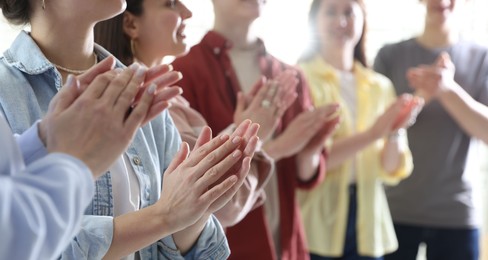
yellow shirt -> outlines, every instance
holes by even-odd
[[[355,155],[358,205],[357,214],[357,227],[358,253],[363,256],[379,257],[396,250],[398,246],[384,190],[382,183],[395,184],[410,174],[413,167],[411,155],[408,149],[403,153],[400,167],[393,173],[386,172],[381,166],[380,155],[385,143],[385,139],[378,139]],[[341,97],[339,78],[335,69],[325,63],[322,58],[316,57],[310,61],[298,64],[303,70],[309,83],[313,102],[316,107],[335,102],[341,104],[341,123],[327,144],[330,148],[330,142],[350,135],[354,132],[362,132],[369,128],[388,106],[393,102],[396,97],[392,83],[385,77],[371,70],[364,67],[359,63],[354,63],[354,74],[357,84],[356,92],[357,104],[357,121],[352,124],[349,110]],[[312,191],[299,191],[297,195],[300,205],[310,252],[321,256],[338,257],[343,255],[349,200],[348,188],[353,158],[346,161],[340,166],[327,172],[326,180]],[[406,136],[402,136],[400,140],[408,148]],[[357,129],[351,129],[354,124]]]

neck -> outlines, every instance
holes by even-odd
[[[431,24],[426,22],[423,33],[417,38],[418,42],[424,46],[428,48],[441,48],[450,46],[456,43],[459,39],[459,34],[457,29],[453,29],[451,24],[450,26],[447,22],[440,26]]]
[[[340,50],[341,49],[336,49],[332,51],[321,51],[321,55],[324,60],[332,66],[337,69],[343,71],[352,71],[353,69],[354,61],[353,50],[348,51],[344,49]]]
[[[44,55],[53,63],[69,69],[78,70],[85,70],[94,65],[94,60],[93,56],[94,46],[93,25],[85,26],[68,22],[66,23],[54,23],[47,19],[33,17],[31,24],[31,36],[40,48]],[[59,70],[64,78],[69,73]]]
[[[214,25],[213,30],[223,35],[226,39],[232,41],[234,48],[241,49],[249,49],[253,48],[257,41],[257,36],[252,33],[252,21],[247,21],[245,22],[233,20],[224,20],[216,16]]]
[[[138,57],[135,57],[134,62],[136,62],[142,64],[148,68],[150,68],[163,64],[164,57],[162,58],[155,58],[150,55],[145,55],[144,53],[140,53],[139,55],[138,53]]]

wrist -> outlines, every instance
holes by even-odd
[[[171,234],[176,232],[179,230],[177,221],[174,219],[168,210],[168,207],[162,203],[157,203],[150,206],[146,208],[150,211],[150,213],[153,217],[150,219],[154,220],[153,227],[157,229],[158,230],[164,230],[166,234],[167,233]]]
[[[390,142],[398,142],[399,139],[403,138],[406,134],[406,130],[403,128],[401,128],[389,133],[387,137],[387,141]]]
[[[261,150],[263,151],[271,158],[275,161],[277,161],[281,159],[281,158],[278,147],[276,147],[276,142],[272,141],[274,140],[270,140],[268,141],[263,143]]]
[[[47,148],[46,132],[47,132],[44,126],[44,122],[45,121],[41,120],[38,125],[38,134],[39,138],[45,147]]]
[[[382,137],[383,137],[382,133],[378,131],[375,130],[373,126],[372,128],[371,128],[365,132],[364,131],[364,135],[368,143],[371,142],[373,142],[378,139]]]

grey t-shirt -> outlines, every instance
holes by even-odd
[[[451,228],[470,228],[479,226],[479,221],[473,200],[472,175],[478,173],[479,166],[476,160],[484,160],[488,158],[477,158],[475,151],[479,142],[471,138],[464,132],[438,101],[434,100],[425,106],[423,110],[419,115],[416,122],[408,131],[409,144],[413,156],[414,168],[412,175],[397,186],[387,188],[388,201],[394,222],[398,223],[425,226]],[[455,81],[476,100],[484,104],[488,104],[488,53],[486,47],[467,42],[461,42],[444,49],[427,49],[419,44],[414,38],[394,44],[390,44],[381,48],[375,60],[374,66],[375,70],[387,76],[394,84],[397,94],[413,92],[406,79],[406,72],[409,68],[422,64],[432,64],[443,50],[449,53],[456,69]]]

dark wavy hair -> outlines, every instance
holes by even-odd
[[[24,25],[29,23],[31,14],[31,8],[29,0],[0,0],[0,7],[5,18],[11,23],[17,25]]]
[[[97,23],[95,27],[94,38],[95,42],[105,48],[124,64],[129,65],[134,62],[134,57],[131,48],[130,38],[123,30],[123,17],[125,12],[129,12],[136,16],[141,16],[143,13],[143,0],[127,0],[127,7],[124,13],[118,15],[108,20]]]
[[[320,41],[319,36],[317,30],[317,19],[318,13],[322,0],[313,0],[310,9],[308,19],[309,37],[305,51],[302,54],[299,60],[301,61],[305,61],[309,60],[315,56],[320,50]],[[363,0],[355,0],[359,5],[363,13],[364,18],[362,32],[361,36],[359,40],[354,49],[354,59],[360,62],[363,66],[367,67],[367,63],[365,49],[365,40],[367,26],[366,11],[365,5]]]

